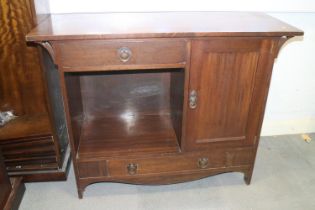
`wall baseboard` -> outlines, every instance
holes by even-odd
[[[263,123],[261,134],[261,136],[266,136],[279,135],[290,134],[311,133],[315,132],[315,118],[303,118],[305,119],[285,120],[269,120],[265,119]]]

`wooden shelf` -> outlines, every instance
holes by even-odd
[[[85,159],[101,157],[119,156],[122,155],[126,156],[135,154],[139,155],[144,154],[158,154],[179,152],[179,147],[176,135],[171,122],[170,115],[143,115],[137,116],[129,115],[131,116],[109,117],[100,117],[92,119],[86,119],[83,124],[82,129],[79,149],[78,154],[78,159]]]
[[[27,115],[18,117],[2,127],[0,127],[0,141],[4,141],[12,139],[22,139],[30,137],[39,136],[51,136],[52,131],[51,130],[49,123],[49,118],[47,114],[41,114],[37,115],[29,116]]]

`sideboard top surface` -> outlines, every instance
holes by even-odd
[[[58,14],[52,15],[43,21],[26,36],[27,41],[71,40],[76,39],[101,39],[124,38],[158,38],[181,37],[204,37],[227,36],[266,36],[271,37],[304,35],[302,31],[266,14],[254,12],[155,12],[153,13],[106,13],[98,14]]]

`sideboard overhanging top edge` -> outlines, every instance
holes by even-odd
[[[156,12],[152,13],[113,13],[91,14],[60,14],[52,15],[43,21],[26,36],[26,40],[37,42],[41,41],[64,40],[70,40],[111,39],[148,38],[185,38],[208,37],[267,37],[296,36],[303,35],[303,31],[296,28],[268,15],[262,13],[248,12]]]

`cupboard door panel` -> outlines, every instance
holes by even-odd
[[[251,140],[247,138],[248,131],[247,126],[249,122],[249,114],[253,91],[255,74],[259,58],[259,52],[261,41],[258,39],[249,39],[249,40],[237,38],[227,40],[219,39],[201,40],[196,40],[192,42],[192,56],[190,74],[190,81],[189,88],[190,100],[193,100],[190,95],[194,90],[197,96],[195,108],[189,102],[187,115],[188,123],[186,137],[186,141],[187,148],[203,147],[207,145],[221,144],[227,142],[240,145],[249,144]]]

